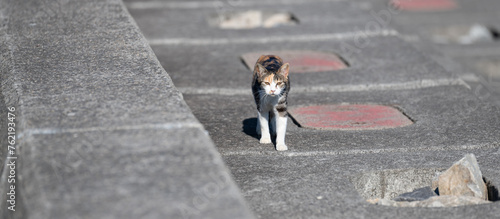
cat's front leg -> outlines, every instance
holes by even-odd
[[[271,112],[270,115],[269,119],[270,133],[272,137],[275,136],[276,136],[276,129],[277,131],[276,126],[277,114],[275,114]]]
[[[259,115],[257,119],[256,132],[259,137],[261,134],[260,119],[260,112]]]
[[[263,144],[267,144],[272,143],[270,134],[269,129],[269,112],[265,111],[267,112],[258,112],[258,126],[260,126],[260,136],[261,134],[260,143]]]
[[[277,124],[276,130],[277,134],[276,139],[276,150],[281,151],[288,150],[288,149],[285,143],[285,139],[287,123],[287,116],[276,116],[276,126]]]

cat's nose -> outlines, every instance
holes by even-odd
[[[274,93],[276,91],[274,90],[270,90],[271,93]]]

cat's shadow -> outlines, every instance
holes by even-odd
[[[248,118],[242,121],[242,132],[257,139],[259,139],[259,137],[256,131],[257,123],[257,118],[255,117],[253,118]]]

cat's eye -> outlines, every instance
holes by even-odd
[[[284,82],[277,82],[277,86],[281,86],[283,83]]]
[[[265,85],[270,85],[270,83],[268,82],[264,82]]]

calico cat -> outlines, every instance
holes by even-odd
[[[273,55],[262,55],[257,61],[255,65],[253,75],[252,90],[257,108],[258,113],[257,130],[257,134],[261,135],[260,142],[262,144],[272,143],[270,132],[270,127],[273,128],[276,134],[276,150],[283,151],[288,149],[285,143],[285,137],[288,113],[287,112],[287,98],[290,87],[290,83],[288,75],[289,71],[289,63],[284,64],[280,57]],[[270,118],[271,120],[269,125]]]

